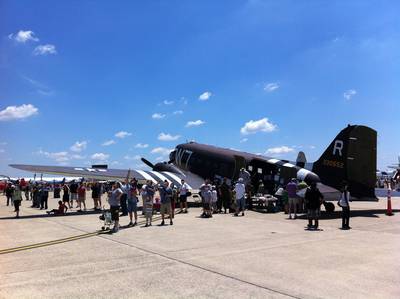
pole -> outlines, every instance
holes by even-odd
[[[392,211],[391,200],[391,187],[390,184],[387,192],[387,210],[386,215],[388,216],[392,216],[394,215]]]

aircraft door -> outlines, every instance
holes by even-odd
[[[233,175],[232,179],[235,180],[238,178],[239,172],[241,168],[246,168],[246,161],[244,157],[242,156],[234,155],[235,162],[235,166]]]
[[[263,181],[263,184],[270,194],[274,193],[278,173],[278,169],[276,165],[269,163],[265,160],[253,159],[249,164],[247,168],[251,175],[252,180],[252,184],[255,192],[257,192],[260,181]]]

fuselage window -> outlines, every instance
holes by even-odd
[[[249,171],[253,171],[253,166],[249,165],[248,168]]]
[[[258,168],[257,170],[258,174],[262,174],[263,172],[262,168]]]

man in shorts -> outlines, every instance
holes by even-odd
[[[289,219],[292,219],[292,210],[294,213],[294,219],[298,218],[297,217],[297,192],[298,188],[297,186],[296,179],[294,178],[292,178],[290,182],[287,184],[286,188],[287,194],[288,192],[289,204]]]
[[[187,183],[186,183],[183,178],[181,181],[181,186],[179,189],[179,196],[180,208],[180,212],[186,213],[188,212],[187,203],[187,194],[189,191],[189,187]]]
[[[73,180],[70,185],[70,194],[71,208],[73,208],[73,201],[75,200],[77,203],[77,207],[78,205],[78,184]]]
[[[169,186],[169,183],[166,181],[164,181],[163,186],[161,186],[159,190],[161,202],[161,206],[160,210],[162,218],[161,226],[162,225],[164,225],[165,214],[168,214],[170,219],[170,225],[173,225],[172,216],[171,202],[172,198],[172,190]]]
[[[307,211],[308,225],[308,229],[318,229],[320,213],[320,207],[323,201],[323,196],[317,186],[315,182],[312,182],[310,187],[308,187],[305,193],[305,199]],[[315,222],[314,226],[313,224],[313,219]]]
[[[246,189],[243,178],[239,178],[237,183],[236,184],[234,189],[236,198],[236,211],[234,215],[237,217],[240,210],[242,211],[242,216],[244,216],[245,204],[245,195]]]
[[[82,183],[81,183],[78,189],[78,202],[79,208],[78,212],[82,212],[82,204],[84,208],[84,211],[86,211],[86,189],[84,184]]]
[[[206,179],[204,184],[201,185],[200,188],[199,188],[202,200],[203,208],[203,212],[201,216],[202,217],[207,218],[211,218],[212,216],[211,210],[212,196],[212,187],[209,179]]]
[[[123,192],[121,188],[122,187],[121,183],[117,182],[112,186],[112,191],[108,192],[108,200],[109,202],[111,215],[114,222],[114,225],[113,232],[118,232],[119,228],[119,219],[120,199],[121,195],[122,196]]]
[[[136,184],[130,183],[129,184],[128,179],[126,179],[125,185],[121,186],[123,187],[122,189],[127,199],[127,211],[129,215],[130,219],[128,226],[136,226],[137,224],[137,204],[138,200],[137,193],[137,188]],[[135,221],[133,224],[133,216],[134,214]]]

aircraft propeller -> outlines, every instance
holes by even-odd
[[[151,168],[154,169],[155,165],[151,163],[151,162],[146,159],[142,157],[141,160],[142,162]]]

